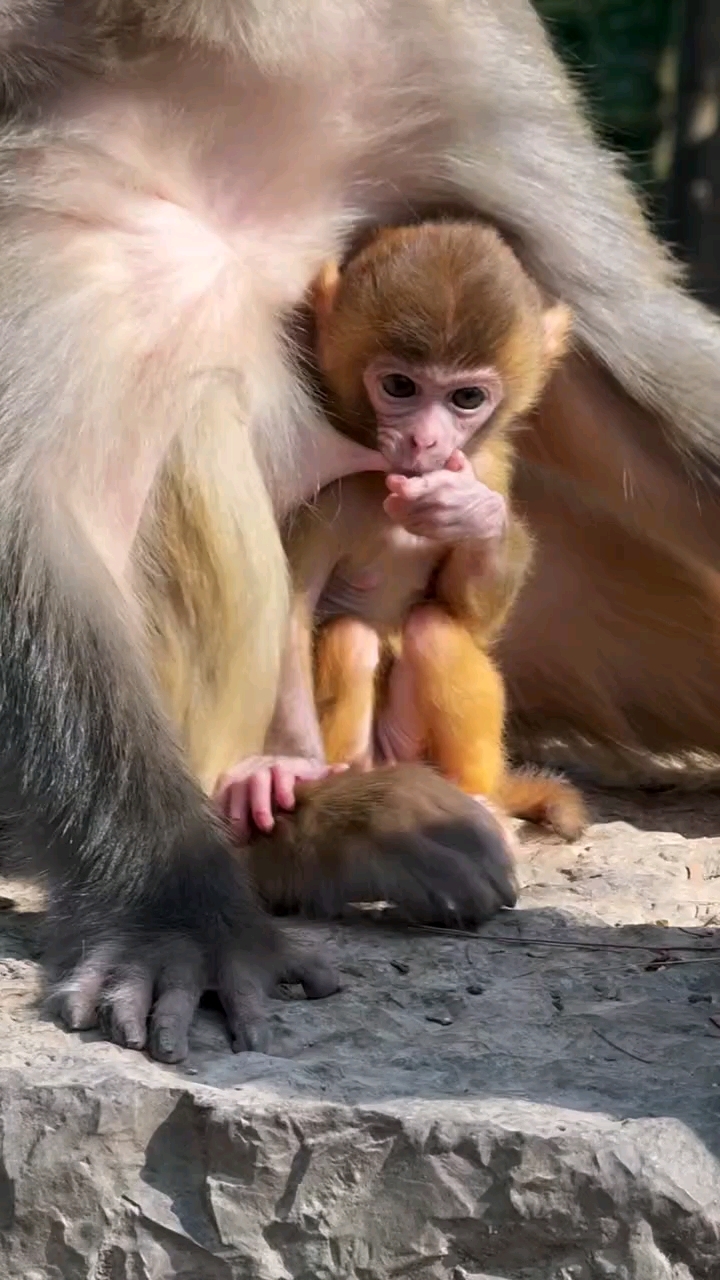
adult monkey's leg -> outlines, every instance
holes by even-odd
[[[456,44],[456,92],[467,97],[464,112],[457,114],[461,140],[447,149],[454,193],[497,220],[512,238],[533,275],[574,308],[579,353],[554,376],[532,430],[518,436],[518,447],[530,464],[518,487],[538,541],[534,572],[518,603],[500,649],[512,707],[526,744],[566,732],[601,743],[620,763],[635,751],[720,750],[720,666],[718,645],[720,545],[720,324],[677,286],[677,270],[647,227],[615,161],[596,147],[530,5],[521,0],[466,3],[464,51]],[[483,74],[489,63],[502,72]]]
[[[211,793],[219,775],[239,758],[261,752],[273,710],[288,599],[288,585],[284,557],[271,505],[235,404],[220,423],[207,422],[215,437],[209,448],[189,450],[182,442],[173,447],[158,483],[156,497],[145,518],[137,561],[154,666],[167,710],[178,730],[190,764],[207,793]],[[255,491],[250,502],[249,477],[255,476]]]
[[[615,784],[681,780],[677,756],[687,752],[688,779],[718,777],[711,758],[718,750],[718,690],[720,686],[720,574],[683,559],[639,534],[636,528],[580,501],[568,484],[545,471],[520,478],[525,512],[538,537],[534,571],[518,601],[500,642],[499,655],[506,676],[515,742],[529,756],[556,764],[583,763],[597,777]]]
[[[204,417],[221,433],[228,410],[227,390],[203,375],[204,361],[223,339],[213,327],[213,300],[198,290],[185,327],[174,323],[173,275],[157,257],[153,288],[169,308],[149,319],[136,271],[144,252],[160,254],[153,200],[138,197],[133,174],[95,154],[35,131],[6,142],[0,154],[0,317],[5,375],[0,412],[0,529],[2,584],[0,595],[2,750],[0,785],[12,851],[47,873],[51,896],[49,932],[60,986],[60,1009],[71,1026],[92,1025],[101,1009],[113,1038],[171,1061],[185,1055],[188,1026],[200,994],[208,984],[218,987],[236,1047],[259,1046],[262,991],[291,967],[274,924],[262,914],[200,790],[187,771],[147,676],[140,622],[131,589],[130,551],[153,478],[176,431],[189,440]],[[331,989],[334,980],[324,969],[305,971],[310,992]],[[115,197],[102,212],[92,203],[97,180]],[[280,550],[270,542],[268,572]]]

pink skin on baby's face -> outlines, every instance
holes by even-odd
[[[442,469],[455,451],[461,450],[492,415],[501,402],[503,389],[501,377],[494,368],[485,368],[458,372],[416,366],[382,357],[371,363],[363,375],[366,390],[377,419],[377,447],[392,472],[417,476]]]

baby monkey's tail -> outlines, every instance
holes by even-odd
[[[494,798],[507,814],[549,828],[568,842],[578,839],[587,827],[589,820],[588,812],[581,794],[575,786],[562,777],[531,768],[506,772]]]

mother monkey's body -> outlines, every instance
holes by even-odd
[[[64,1013],[73,1026],[90,1023],[103,1002],[114,1038],[141,1045],[152,999],[151,1050],[169,1059],[183,1054],[188,1021],[203,984],[218,984],[237,1043],[254,1043],[258,989],[293,967],[316,993],[332,985],[326,973],[283,958],[273,925],[259,914],[166,724],[150,673],[153,660],[194,769],[207,785],[239,754],[261,751],[275,696],[286,609],[286,581],[275,516],[314,486],[357,466],[318,421],[287,356],[280,323],[319,267],[363,221],[407,220],[408,207],[476,208],[514,235],[530,271],[573,306],[586,349],[614,370],[622,393],[589,360],[563,374],[547,403],[564,395],[579,418],[544,411],[522,495],[553,550],[553,590],[571,603],[579,565],[563,558],[564,523],[581,526],[600,606],[593,614],[596,664],[575,678],[574,656],[553,653],[551,618],[523,651],[523,610],[506,651],[510,680],[530,728],[544,711],[578,729],[586,705],[589,731],[628,743],[638,723],[651,744],[712,734],[720,665],[704,635],[687,633],[687,616],[713,620],[718,521],[714,495],[704,494],[720,455],[715,425],[720,339],[706,314],[680,294],[613,166],[591,143],[529,7],[520,0],[418,0],[413,7],[346,0],[155,0],[0,1],[3,76],[11,125],[0,143],[0,316],[3,360],[0,459],[3,808],[17,819],[16,841],[51,878],[55,955],[64,977]],[[322,795],[346,789],[315,862],[300,829],[286,862],[256,860],[253,871],[268,902],[306,905],[300,883],[314,874],[316,906],[389,891],[425,919],[461,909],[479,918],[513,896],[495,833],[438,782],[418,789],[415,837],[396,840],[386,822],[394,803],[392,773],[373,781],[383,836],[362,835],[363,811],[349,778],[334,779]],[[655,689],[637,690],[609,668],[612,690],[595,688],[607,643],[619,659],[635,614],[623,619],[625,579],[613,586],[612,540],[621,537],[653,608],[675,676],[672,713],[662,720]],[[605,512],[604,542],[575,505],[578,495]],[[669,578],[687,597],[676,629],[663,591]],[[343,814],[356,833],[349,858],[327,868],[343,835]],[[682,671],[689,652],[700,659],[703,702]],[[554,664],[550,698],[540,678],[545,647]],[[546,472],[557,474],[563,497],[545,499]],[[527,600],[544,602],[543,562]],[[665,416],[662,424],[630,404],[629,395]],[[634,631],[629,640],[657,652],[657,639]],[[609,703],[604,725],[591,695]]]

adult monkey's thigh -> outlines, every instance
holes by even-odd
[[[2,550],[0,705],[2,712],[2,803],[14,851],[47,874],[51,895],[49,941],[61,984],[60,1008],[72,1027],[94,1026],[101,1005],[113,1039],[172,1061],[185,1055],[188,1024],[204,986],[218,986],[237,1047],[260,1044],[261,991],[292,967],[272,923],[261,912],[169,730],[145,662],[141,621],[133,594],[131,552],[155,476],[176,433],[189,440],[206,418],[221,432],[228,412],[227,395],[201,372],[223,342],[204,288],[192,298],[192,319],[178,329],[174,317],[176,271],[161,230],[172,240],[174,214],[138,191],[140,175],[91,147],[85,138],[19,128],[0,143],[0,318],[4,372],[0,427],[0,543]],[[154,255],[155,314],[148,314],[142,271],[144,255]]]

